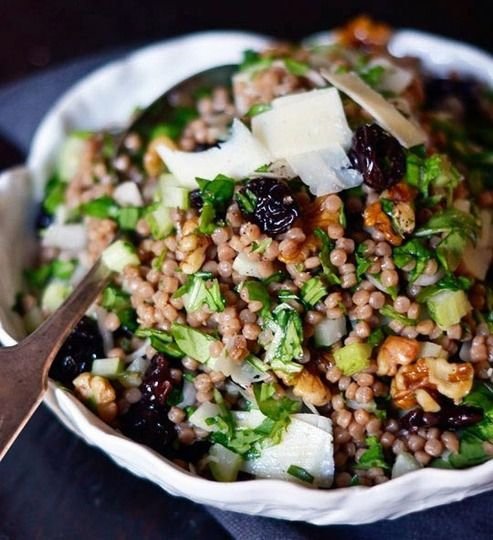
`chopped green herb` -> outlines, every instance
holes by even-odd
[[[312,475],[305,469],[296,465],[290,465],[287,471],[288,474],[302,481],[307,483],[312,484],[314,480],[314,476]]]
[[[368,338],[367,343],[372,347],[377,347],[382,343],[385,338],[385,334],[381,328],[377,328],[376,330],[372,331]]]
[[[184,301],[185,310],[190,313],[198,310],[204,305],[208,306],[212,312],[220,312],[224,311],[225,304],[225,300],[222,296],[218,280],[212,278],[212,274],[205,272],[198,272],[198,273],[188,276],[187,281],[173,295],[174,298],[179,298],[187,295]]]
[[[297,311],[287,304],[283,303],[278,306],[273,310],[272,315],[264,323],[274,334],[272,341],[269,345],[266,352],[265,361],[271,364],[273,369],[278,369],[289,373],[298,372],[303,369],[302,365],[293,361],[303,358],[303,331],[301,319]]]
[[[253,105],[252,105],[248,111],[247,110],[246,116],[251,117],[253,117],[263,113],[267,111],[271,110],[272,106],[270,104],[264,103],[257,103]]]
[[[301,298],[303,302],[307,305],[311,307],[315,306],[318,302],[328,294],[328,291],[323,281],[319,275],[315,277],[311,278],[303,284],[301,291]]]
[[[48,214],[53,215],[59,206],[63,203],[65,196],[65,192],[67,184],[60,179],[58,175],[53,175],[46,184],[44,191],[44,196],[42,204],[43,208]]]
[[[254,253],[263,254],[266,250],[271,244],[272,242],[272,238],[266,237],[266,238],[257,242],[254,241],[251,246],[251,250],[253,254]]]
[[[429,261],[434,258],[432,251],[425,246],[423,241],[419,239],[412,239],[400,246],[393,249],[393,259],[396,266],[400,269],[407,267],[410,263],[414,262],[415,264],[414,268],[409,273],[409,281],[414,282],[424,271]]]
[[[33,269],[29,269],[25,271],[24,276],[29,287],[35,291],[39,291],[44,288],[51,279],[66,281],[70,279],[76,267],[76,261],[72,260],[65,261],[61,260],[55,260]]]
[[[411,326],[416,324],[416,319],[412,319],[402,314],[397,312],[393,307],[387,304],[388,305],[383,306],[379,311],[382,316],[387,317],[400,323],[406,326]]]
[[[376,467],[385,469],[389,469],[389,466],[385,460],[382,446],[377,437],[371,436],[366,439],[366,444],[368,448],[360,457],[355,466],[356,469],[360,469],[367,470]]]
[[[320,240],[321,244],[320,253],[319,255],[323,270],[323,272],[327,280],[329,286],[342,283],[338,275],[335,267],[330,260],[330,254],[333,248],[333,243],[328,236],[326,232],[319,228],[314,230],[315,236]]]
[[[243,283],[243,287],[245,287],[248,293],[248,297],[250,302],[257,301],[261,302],[262,306],[262,313],[269,313],[271,306],[271,299],[267,287],[264,282],[255,280],[248,280]]]
[[[442,233],[448,233],[455,232],[462,233],[464,237],[474,242],[479,232],[480,226],[476,218],[470,214],[461,211],[455,208],[448,208],[433,215],[427,223],[427,224],[416,231],[415,236],[422,237],[430,236]]]
[[[308,64],[295,60],[291,58],[284,58],[284,64],[288,72],[296,76],[304,76],[308,72],[310,68]]]
[[[367,246],[364,244],[359,244],[357,248],[355,253],[356,265],[356,274],[359,281],[363,275],[368,271],[372,264],[371,260],[365,257],[367,250]]]
[[[235,194],[235,199],[243,211],[248,214],[252,214],[255,210],[257,202],[257,197],[250,189],[246,188],[240,191]]]
[[[233,196],[234,191],[235,181],[225,175],[219,174],[212,180],[207,180],[199,178],[196,179],[199,186],[203,205],[201,212],[199,224],[199,231],[205,234],[211,234],[215,228],[215,221],[218,215],[224,214]]]
[[[102,219],[108,218],[117,219],[120,211],[120,207],[112,197],[106,195],[99,198],[94,199],[83,204],[80,209],[82,215],[94,217]]]
[[[381,85],[385,71],[384,67],[380,65],[375,65],[358,71],[359,76],[370,86],[373,88],[377,88]]]
[[[239,67],[239,71],[244,71],[255,72],[260,71],[267,68],[271,66],[273,59],[271,58],[264,58],[257,52],[249,49],[243,52],[243,59]]]
[[[177,358],[183,357],[183,354],[181,350],[173,341],[173,337],[167,332],[162,330],[150,328],[144,328],[140,327],[135,332],[135,336],[142,338],[150,338],[151,344],[153,348],[172,357]]]
[[[211,359],[210,346],[217,341],[213,336],[185,325],[177,323],[173,323],[171,327],[170,333],[177,346],[184,354],[201,363],[206,363]]]

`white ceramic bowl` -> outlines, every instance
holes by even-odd
[[[15,343],[14,335],[19,335],[15,319],[8,315],[8,306],[12,305],[23,261],[26,257],[32,234],[27,228],[26,217],[33,199],[38,199],[44,182],[51,168],[56,151],[66,132],[75,129],[97,129],[124,123],[135,106],[145,105],[172,84],[193,73],[211,66],[238,61],[242,49],[262,47],[269,39],[257,35],[227,32],[214,32],[193,35],[149,47],[94,72],[64,95],[46,116],[35,136],[27,166],[0,175],[0,339],[6,343]],[[171,493],[222,509],[292,520],[302,520],[317,524],[356,524],[397,517],[407,513],[458,500],[493,488],[493,461],[464,471],[424,469],[371,488],[355,487],[326,491],[310,489],[297,484],[274,480],[256,480],[233,483],[216,483],[188,474],[154,452],[122,436],[103,423],[70,394],[50,382],[45,402],[64,424],[90,444],[102,449],[117,463],[138,476],[149,479]],[[443,74],[452,70],[477,76],[493,86],[493,58],[472,47],[419,32],[397,31],[391,42],[391,51],[397,55],[411,54],[421,58],[428,69]],[[320,42],[328,38],[320,34],[310,39]]]

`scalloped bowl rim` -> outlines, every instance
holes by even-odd
[[[66,427],[80,436],[88,443],[100,448],[116,462],[138,476],[148,479],[171,493],[222,509],[292,520],[302,520],[317,524],[356,524],[397,517],[415,511],[455,501],[493,488],[493,461],[466,470],[446,470],[426,468],[374,487],[354,487],[331,490],[316,490],[294,483],[270,479],[260,479],[230,483],[218,483],[188,473],[153,451],[123,436],[102,422],[68,392],[50,381],[45,402]],[[41,183],[52,165],[56,147],[60,140],[60,133],[52,133],[85,126],[75,126],[71,115],[80,98],[102,91],[111,94],[126,73],[173,48],[188,51],[203,47],[226,48],[220,44],[229,43],[233,56],[246,47],[259,47],[269,39],[253,34],[238,32],[206,32],[175,39],[147,47],[97,70],[83,79],[62,96],[46,116],[37,131],[29,155],[28,166],[38,198]],[[426,67],[441,74],[452,69],[479,77],[493,85],[493,57],[474,47],[414,30],[395,31],[391,44],[391,51],[398,55],[414,53],[422,58]],[[317,34],[306,41],[319,43],[327,40],[327,35]],[[225,54],[217,53],[211,66],[226,62]],[[149,102],[153,97],[152,92],[143,98],[143,103]]]

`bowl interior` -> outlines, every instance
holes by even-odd
[[[14,344],[22,335],[19,322],[10,310],[20,285],[21,270],[36,240],[28,218],[53,165],[57,149],[67,132],[73,129],[97,129],[124,124],[135,106],[144,106],[173,84],[192,73],[217,65],[237,62],[242,51],[248,48],[258,48],[268,42],[268,38],[251,34],[232,32],[210,32],[177,39],[146,48],[128,57],[107,66],[90,75],[66,93],[47,115],[37,131],[26,167],[8,171],[0,176],[0,332],[0,340],[6,345]],[[318,524],[350,523],[355,524],[396,517],[434,505],[447,503],[489,489],[493,483],[493,461],[465,471],[424,469],[372,488],[370,498],[365,487],[355,487],[328,491],[312,490],[299,485],[273,480],[257,480],[225,484],[216,483],[186,473],[154,452],[125,438],[107,426],[70,394],[50,381],[46,402],[65,425],[89,443],[102,449],[116,462],[136,475],[149,479],[172,493],[224,509],[294,520],[303,520]],[[467,45],[414,31],[397,31],[390,44],[391,52],[399,56],[410,54],[420,57],[426,68],[441,75],[453,71],[478,77],[493,85],[493,59],[485,53]],[[328,40],[327,35],[314,35],[308,41],[320,43]]]

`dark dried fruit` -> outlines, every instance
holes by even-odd
[[[410,411],[400,419],[400,428],[410,431],[416,431],[420,428],[438,427],[448,430],[455,430],[465,428],[476,424],[482,420],[484,415],[482,409],[476,407],[465,405],[455,405],[450,402],[442,403],[440,412],[425,412],[420,408],[416,408]]]
[[[264,233],[271,235],[277,235],[285,232],[292,226],[294,222],[299,216],[299,208],[287,184],[276,179],[263,177],[250,180],[236,195],[236,199],[240,209],[245,218],[258,225]]]
[[[121,430],[124,434],[132,439],[149,447],[164,455],[169,455],[170,451],[169,445],[176,437],[174,426],[168,418],[166,408],[158,407],[141,401],[130,406],[126,414],[121,417]]]
[[[52,365],[49,373],[52,378],[62,383],[72,389],[72,381],[80,374],[91,370],[92,364],[94,359],[104,357],[104,350],[103,341],[98,328],[97,322],[91,318],[84,316],[71,333],[58,353]]]
[[[142,383],[140,389],[142,393],[142,400],[151,404],[156,404],[162,407],[166,407],[166,400],[173,387],[171,380],[170,368],[169,361],[161,354],[157,354],[152,359],[149,367],[146,372]]]
[[[455,112],[457,111],[457,101],[461,104],[466,114],[477,114],[480,110],[480,86],[478,82],[470,79],[452,79],[430,78],[425,82],[426,108],[435,109],[447,109],[452,107]],[[451,103],[451,99],[455,100],[455,106]]]
[[[35,225],[36,230],[39,231],[48,227],[52,224],[54,220],[54,216],[46,211],[42,205],[40,205],[36,216]]]
[[[349,157],[353,165],[363,175],[364,183],[378,191],[383,191],[402,179],[406,169],[406,159],[403,149],[397,140],[376,124],[359,126],[353,137],[352,146],[349,152]]]
[[[203,207],[203,200],[200,189],[194,189],[196,190],[192,190],[189,194],[189,198],[191,206],[199,210]]]
[[[176,437],[174,425],[168,418],[169,407],[166,400],[173,388],[170,370],[170,362],[161,354],[157,354],[152,358],[151,363],[145,374],[140,390],[142,394],[141,400],[131,406],[127,412],[121,418],[120,426],[123,433],[133,439],[152,448],[162,454],[169,456],[171,451],[169,445]]]

